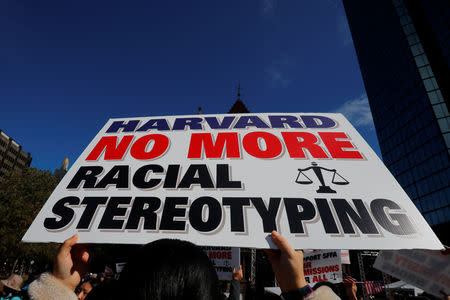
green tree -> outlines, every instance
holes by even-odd
[[[38,262],[45,263],[51,261],[57,248],[57,244],[41,243],[24,243],[20,241],[43,205],[57,185],[58,179],[48,171],[44,171],[33,168],[29,168],[21,171],[13,172],[10,177],[0,181],[0,258],[4,259],[8,258],[16,260],[23,259],[34,260]]]

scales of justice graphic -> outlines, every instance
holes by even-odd
[[[332,172],[333,174],[331,183],[338,185],[346,185],[350,183],[335,170],[337,169],[330,169],[318,166],[316,162],[311,163],[312,166],[302,169],[298,169],[299,172],[295,182],[299,184],[310,184],[314,182],[304,173],[307,171],[312,170],[321,184],[316,192],[321,193],[337,193],[331,187],[326,185],[322,171]]]

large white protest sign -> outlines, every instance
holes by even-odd
[[[27,242],[60,242],[77,232],[82,242],[99,243],[145,243],[162,238],[177,238],[191,241],[200,245],[261,248],[275,247],[268,235],[275,228],[297,248],[324,249],[383,249],[416,248],[441,249],[442,245],[406,194],[377,156],[359,134],[341,114],[266,113],[257,114],[150,117],[109,120],[80,156],[61,181],[40,212],[23,238]]]
[[[420,250],[404,250],[392,251],[386,250],[380,252],[375,262],[374,267],[379,270],[406,282],[423,290],[437,297],[442,298],[440,291],[450,295],[450,255],[443,255],[440,251]]]
[[[212,247],[206,246],[201,248],[203,249],[210,259],[217,273],[220,280],[231,280],[232,276],[233,268],[239,271],[240,263],[240,248],[232,247]]]
[[[305,253],[304,254],[304,272],[305,278],[308,283],[313,285],[316,283],[323,281],[328,281],[334,283],[338,283],[342,282],[341,254],[339,250],[321,250]]]

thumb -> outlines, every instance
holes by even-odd
[[[286,253],[290,255],[293,255],[295,251],[294,249],[285,238],[276,231],[275,230],[271,232],[271,237],[273,241],[281,251]]]

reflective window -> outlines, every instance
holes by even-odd
[[[441,210],[437,210],[438,218],[439,223],[442,223],[446,221],[446,218],[444,214],[444,212],[441,208]]]
[[[406,35],[408,35],[416,31],[415,30],[415,29],[413,25],[411,24],[409,24],[405,26],[404,25],[403,29]]]
[[[409,23],[411,23],[411,18],[407,15],[402,16],[400,17],[400,21],[401,25],[405,25]]]
[[[432,225],[438,224],[439,223],[436,212],[431,212],[433,213],[430,213],[432,221]]]
[[[438,90],[434,91],[428,92],[428,95],[431,103],[434,104],[438,103],[443,102],[443,98],[441,93],[440,90]]]
[[[419,42],[419,38],[417,34],[415,33],[411,34],[407,37],[407,38],[409,45],[413,45]]]
[[[367,26],[354,26],[353,28],[359,38],[354,39],[371,107],[384,162],[408,195],[431,225],[450,219],[449,155],[450,151],[450,122],[449,109],[440,91],[433,71],[427,58],[433,56],[421,41],[416,31],[421,24],[410,24],[414,21],[409,16],[402,0],[392,0],[395,7],[390,11],[383,12],[383,22],[379,22],[380,16],[371,9],[371,4],[358,4],[354,1],[359,17],[358,22]],[[442,49],[445,59],[450,58],[450,41],[447,30],[440,30],[446,35],[434,37]],[[429,25],[434,28],[436,22],[441,27],[448,25],[448,18],[432,18]],[[365,38],[369,28],[370,38]],[[434,6],[430,4],[420,4],[424,6]],[[439,35],[439,30],[432,32]]]
[[[438,123],[440,128],[442,132],[449,132],[450,130],[450,126],[449,121],[450,123],[450,118],[448,117],[440,119],[439,118]]]
[[[425,88],[428,92],[429,91],[433,90],[438,89],[438,86],[436,81],[434,77],[432,78],[430,78],[423,81],[424,83]]]
[[[428,62],[428,60],[424,54],[421,55],[417,56],[414,58],[416,62],[416,64],[418,67],[422,67],[422,66],[430,64]]]
[[[433,109],[435,114],[437,118],[441,118],[445,117],[449,115],[447,108],[448,107],[444,104],[436,104],[438,105],[433,105]]]
[[[419,72],[420,74],[422,79],[425,79],[430,77],[433,76],[433,73],[430,66],[429,65],[419,68]]]
[[[420,54],[424,53],[424,51],[422,46],[419,42],[418,44],[416,44],[412,46],[411,45],[411,50],[414,56],[416,56]]]
[[[433,225],[431,223],[431,219],[429,214],[423,214],[424,217],[428,224]]]
[[[450,147],[450,133],[445,133],[447,134],[444,134],[445,144],[446,142],[447,147]]]
[[[420,202],[422,201],[418,200],[414,200],[413,202],[419,211],[422,211],[422,208]]]

